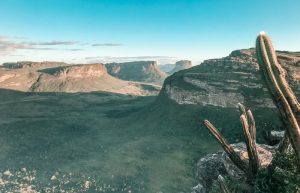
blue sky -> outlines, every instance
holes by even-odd
[[[157,60],[161,63],[173,62],[179,59],[190,59],[196,64],[205,59],[227,56],[232,50],[253,47],[256,36],[262,30],[267,32],[273,40],[276,49],[296,51],[300,51],[300,14],[299,10],[300,0],[168,0],[0,0],[0,63],[8,61],[28,60],[41,61],[47,60],[56,61],[64,61],[72,63],[86,63],[98,61],[106,62],[132,60]]]

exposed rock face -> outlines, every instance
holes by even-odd
[[[115,63],[114,63],[105,64],[109,74],[115,77],[125,80],[153,83],[157,83],[161,84],[167,75],[162,71],[159,68],[156,62],[154,61],[139,61],[135,62]]]
[[[61,62],[46,62],[48,61],[43,62],[39,62],[23,61],[19,61],[21,62],[9,63],[4,63],[1,65],[5,68],[13,69],[24,68],[40,67],[57,66],[64,66],[68,64]]]
[[[197,164],[196,175],[198,182],[197,186],[194,187],[192,193],[204,193],[208,192],[211,188],[213,183],[217,178],[220,175],[224,176],[228,173],[227,172],[222,161],[222,152],[217,152],[219,153],[209,154],[199,160]]]
[[[66,77],[72,78],[76,78],[95,77],[100,77],[108,73],[104,64],[88,64],[86,65],[76,65],[72,66],[60,67],[50,69],[46,69],[42,70],[44,72],[49,74],[53,74],[55,76],[59,78],[68,78]]]
[[[246,180],[246,177],[242,171],[235,166],[226,153],[222,151],[214,154],[209,154],[199,160],[197,164],[196,176],[199,184],[193,188],[193,193],[207,193],[212,188],[213,182],[218,179],[218,175],[227,176],[233,179],[238,180]],[[271,162],[275,153],[275,148],[271,146],[257,144],[258,153],[261,163],[261,167],[264,168],[268,166]],[[242,143],[231,144],[234,149],[243,160],[248,160],[246,144]]]
[[[82,92],[101,91],[124,94],[135,95],[157,95],[162,87],[148,83],[143,83],[120,80],[108,74],[104,64],[68,65],[64,63],[49,63],[45,62],[41,63],[35,62],[28,62],[24,63],[12,63],[15,65],[0,68],[0,88],[30,92]]]
[[[86,65],[76,65],[72,66],[51,68],[40,70],[41,74],[36,82],[31,86],[30,91],[37,92],[81,92],[100,91],[104,91],[124,94],[139,95],[151,95],[155,94],[159,92],[160,87],[154,85],[141,83],[131,82],[120,80],[109,75],[106,68],[104,64],[90,64]]]
[[[284,138],[285,132],[286,131],[277,131],[271,130],[273,131],[268,132],[266,136],[268,143],[268,144],[273,145],[277,144]]]
[[[179,61],[175,63],[175,67],[170,71],[167,73],[171,75],[172,74],[181,70],[187,69],[192,67],[192,62],[188,60],[183,60]]]
[[[219,59],[214,59],[205,61],[201,64],[174,74],[165,80],[160,96],[165,97],[174,101],[179,104],[196,104],[201,106],[212,105],[218,107],[228,108],[235,107],[238,102],[243,103],[251,107],[268,107],[273,108],[274,106],[262,79],[261,73],[259,71],[259,66],[257,62],[254,49],[247,49],[234,51],[227,57]],[[287,79],[298,97],[300,95],[300,54],[291,52],[278,52],[278,59],[287,72]]]

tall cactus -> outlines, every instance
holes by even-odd
[[[300,106],[298,101],[295,95],[289,86],[287,82],[285,77],[286,75],[284,70],[278,62],[272,43],[269,37],[263,32],[258,35],[256,42],[256,53],[259,65],[262,71],[268,88],[272,95],[273,100],[279,110],[282,117],[282,120],[287,131],[287,135],[292,146],[296,154],[298,160],[298,166],[300,169],[300,126],[299,128],[300,120]],[[287,139],[284,140],[287,141]]]

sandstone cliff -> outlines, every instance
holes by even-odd
[[[14,65],[7,65],[0,69],[0,88],[30,92],[82,92],[101,91],[124,94],[135,95],[157,95],[161,87],[153,84],[121,80],[112,76],[107,73],[107,70],[104,64],[96,64],[68,65],[64,63],[48,62],[27,62],[25,63],[10,63]]]
[[[41,62],[24,61],[21,61],[17,62],[4,63],[1,65],[5,68],[11,69],[26,68],[30,68],[34,67],[37,68],[43,67],[60,66],[65,66],[68,64],[61,62],[47,62],[49,61]]]
[[[162,71],[159,68],[156,62],[154,61],[137,61],[135,62],[115,63],[110,63],[106,64],[107,69],[109,74],[115,77],[125,80],[153,83],[161,84],[167,75]]]
[[[218,107],[227,108],[235,107],[238,102],[243,103],[249,106],[262,107],[269,107],[273,108],[274,106],[263,82],[259,71],[259,67],[256,60],[255,54],[253,49],[246,49],[234,51],[228,56],[220,59],[213,59],[205,61],[201,64],[192,68],[178,72],[167,78],[164,83],[160,96],[174,101],[179,104],[193,104],[202,106],[206,106],[210,105]],[[291,52],[278,52],[278,57],[279,61],[287,71],[287,78],[298,96],[300,96],[300,54]]]
[[[186,131],[194,131],[196,135],[200,135],[204,140],[208,140],[211,144],[214,140],[202,123],[203,119],[208,119],[218,127],[231,144],[245,139],[241,131],[241,125],[239,121],[240,114],[237,108],[237,103],[240,102],[251,108],[257,124],[258,125],[257,132],[258,143],[266,143],[265,136],[265,131],[276,130],[281,130],[282,124],[278,111],[273,104],[271,98],[264,85],[262,79],[253,49],[233,51],[229,56],[223,58],[208,60],[197,66],[177,72],[166,78],[162,89],[154,105],[145,112],[145,117],[140,118],[148,122],[149,126],[156,127],[155,124],[166,125],[173,129],[178,128],[184,133]],[[288,79],[294,90],[300,97],[299,76],[300,72],[299,59],[300,61],[299,53],[287,52],[278,52],[280,61],[288,73]]]
[[[41,74],[36,82],[31,86],[30,91],[37,92],[79,92],[102,91],[111,92],[124,94],[141,95],[149,95],[156,94],[160,88],[156,86],[148,84],[139,83],[120,80],[109,75],[106,68],[104,64],[89,64],[87,65],[77,65],[40,70]]]
[[[188,60],[183,60],[179,61],[175,63],[175,67],[170,71],[167,73],[171,75],[172,74],[181,70],[187,69],[192,67],[192,62]]]

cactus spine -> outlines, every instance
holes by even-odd
[[[220,143],[224,150],[235,165],[245,173],[248,173],[248,164],[240,158],[240,156],[235,152],[233,148],[221,134],[217,128],[207,120],[204,120],[203,123],[206,127],[213,135],[219,143]]]
[[[256,44],[256,53],[259,65],[262,71],[267,84],[267,86],[272,95],[273,100],[279,110],[282,117],[283,122],[287,130],[287,134],[298,159],[298,166],[300,169],[300,129],[299,125],[300,119],[300,106],[298,101],[295,95],[289,86],[285,78],[285,72],[277,60],[276,54],[272,45],[270,38],[266,34],[262,33],[257,37]],[[287,141],[287,139],[284,140]]]

